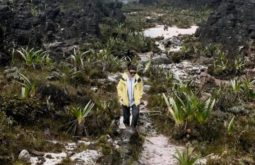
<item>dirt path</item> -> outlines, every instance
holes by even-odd
[[[157,131],[153,128],[149,115],[149,111],[146,107],[147,103],[145,100],[145,105],[141,105],[141,112],[142,116],[141,121],[143,123],[144,127],[147,127],[147,129],[145,141],[143,145],[143,151],[140,156],[139,163],[139,164],[144,165],[173,165],[177,164],[176,160],[173,156],[176,154],[176,150],[180,150],[184,147],[179,146],[169,143],[168,138],[165,136],[156,132]]]

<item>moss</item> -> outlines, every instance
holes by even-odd
[[[20,161],[16,161],[11,164],[13,165],[29,165],[29,163],[24,162]]]
[[[102,137],[101,135],[97,142],[97,147],[101,150],[104,155],[108,155],[112,154],[113,146],[111,146],[111,145],[108,141],[108,139],[106,135],[102,135]]]
[[[64,159],[63,160],[60,164],[59,162],[59,165],[68,165],[72,164],[72,162],[70,158],[68,157]]]
[[[139,156],[140,156],[142,150],[142,146],[144,142],[144,138],[137,133],[138,134],[133,135],[130,140],[131,155],[133,160],[134,161],[135,161],[139,160]]]

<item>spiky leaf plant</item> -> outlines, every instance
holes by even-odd
[[[35,92],[35,87],[36,89],[35,83],[30,80],[29,79],[29,78],[24,75],[25,74],[19,73],[19,75],[22,81],[21,82],[17,82],[22,85],[21,90],[21,98],[27,98],[33,96]]]
[[[231,86],[234,93],[237,93],[241,92],[242,88],[242,84],[241,81],[234,79],[235,80],[231,80]]]
[[[194,149],[188,147],[182,152],[181,153],[178,149],[176,152],[176,156],[175,154],[174,157],[178,162],[178,165],[195,165],[196,161],[200,158],[198,156],[194,156]]]
[[[234,60],[234,64],[235,72],[238,73],[242,71],[244,69],[245,65],[244,59],[242,57],[238,57]]]
[[[76,49],[74,49],[73,54],[70,56],[71,62],[73,65],[75,71],[76,71],[84,69],[85,65],[84,66],[85,55],[89,53],[90,53],[90,51],[82,52]]]
[[[25,62],[25,64],[29,67],[37,68],[36,67],[38,66],[47,65],[51,63],[52,61],[47,52],[40,49],[41,50],[35,50],[34,48],[28,49],[30,48],[22,48],[18,50],[17,51],[22,58]]]
[[[87,117],[93,108],[95,104],[91,101],[89,101],[86,105],[86,106],[82,108],[83,107],[77,106],[71,107],[70,114],[75,119],[71,121],[71,124],[68,130],[68,132],[72,131],[73,134],[81,135],[85,132],[87,134],[84,124]]]
[[[175,93],[173,97],[167,97],[164,93],[163,96],[167,105],[168,109],[168,110],[172,119],[174,120],[176,125],[179,126],[184,124],[188,122],[192,122],[194,121],[200,124],[202,124],[206,122],[210,116],[211,112],[212,111],[215,104],[215,99],[210,98],[206,101],[205,102],[199,99],[200,98],[190,91],[191,92],[183,92]]]
[[[227,126],[227,132],[229,135],[233,133],[234,128],[234,124],[235,116],[233,116],[229,122]]]

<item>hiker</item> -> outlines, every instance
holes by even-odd
[[[166,25],[164,25],[164,31],[168,31],[168,26]]]
[[[131,64],[129,64],[127,68],[128,70],[124,72],[117,86],[117,90],[120,103],[122,106],[123,111],[124,123],[127,129],[130,125],[130,108],[132,111],[132,118],[131,127],[135,129],[137,125],[139,117],[139,105],[140,105],[143,92],[143,83],[141,77],[137,74],[137,70],[135,65]]]

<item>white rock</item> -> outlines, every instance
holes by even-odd
[[[146,92],[150,90],[151,89],[151,85],[144,85],[144,91]]]
[[[61,152],[63,153],[47,153],[44,155],[45,161],[43,164],[46,165],[56,165],[62,162],[64,158],[65,159],[67,157],[67,153]]]
[[[65,145],[65,149],[69,151],[71,151],[77,148],[77,147],[76,143],[67,143],[67,145]]]
[[[96,164],[97,159],[102,155],[101,153],[95,150],[87,150],[79,153],[77,153],[70,157],[71,160],[74,161],[80,162],[84,165],[91,165]]]
[[[81,140],[79,140],[78,143],[79,144],[89,145],[93,143],[91,142]]]
[[[175,26],[171,27],[167,27],[167,29],[166,30],[165,25],[158,25],[155,27],[147,29],[144,31],[144,35],[147,37],[155,38],[160,37],[164,37],[164,39],[165,39],[180,35],[190,35],[195,33],[198,27],[199,26],[191,26],[190,28],[182,29],[184,28],[179,28]]]
[[[24,150],[21,151],[18,157],[18,159],[26,162],[30,162],[31,156],[28,151],[24,149]]]
[[[117,82],[119,77],[122,75],[119,73],[115,73],[117,74],[109,74],[107,77],[108,81],[115,82]]]

